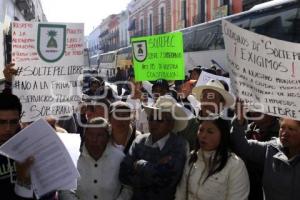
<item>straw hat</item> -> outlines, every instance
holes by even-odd
[[[174,98],[169,95],[164,95],[166,96],[161,96],[157,99],[156,103],[152,106],[144,106],[144,109],[148,116],[149,115],[154,111],[155,112],[169,112],[171,113],[173,118],[175,121],[174,126],[172,131],[175,133],[184,130],[187,126],[189,117],[185,110],[183,106],[177,103],[177,102]]]
[[[201,98],[202,93],[204,89],[211,89],[217,91],[224,98],[225,102],[224,108],[225,106],[226,108],[232,106],[234,103],[234,97],[227,91],[225,89],[222,83],[218,80],[211,79],[205,84],[207,85],[198,86],[194,88],[193,88],[192,92],[195,96],[197,100],[201,102],[200,100]]]

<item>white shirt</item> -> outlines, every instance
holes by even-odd
[[[162,150],[170,136],[170,134],[168,134],[159,140],[154,143],[152,141],[152,137],[150,133],[150,136],[146,139],[145,144],[146,145],[154,148],[158,147],[161,151]]]
[[[190,103],[195,112],[196,116],[198,115],[200,108],[200,103],[196,98],[194,95],[189,95],[188,94],[187,99]]]
[[[134,117],[135,125],[137,130],[143,133],[147,133],[149,132],[149,128],[147,116],[146,112],[142,108],[142,102],[138,99],[131,99],[131,97],[129,97],[126,102],[130,105],[130,107],[134,112]],[[150,98],[149,97],[147,104],[147,106],[149,106],[153,104],[153,100]]]
[[[89,154],[87,150],[84,145],[83,151],[79,158],[77,167],[81,177],[78,180],[78,184],[76,193],[80,199],[87,200],[93,200],[97,199],[106,200],[126,200],[131,198],[132,192],[130,188],[123,186],[123,189],[119,178],[119,170],[121,162],[126,155],[121,151],[115,147],[109,142],[106,147],[105,151],[99,160],[95,161]]]
[[[129,127],[128,133],[127,136],[128,134],[126,144],[128,144],[128,140],[129,141],[131,136],[133,136],[131,135],[136,133],[133,133],[133,128],[131,124]],[[120,150],[120,151],[124,152],[125,148],[125,146],[121,144],[121,145],[116,144],[113,140],[112,143],[113,141],[113,146]]]

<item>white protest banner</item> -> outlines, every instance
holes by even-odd
[[[230,82],[230,78],[225,77],[216,75],[203,71],[202,71],[195,87],[203,85],[205,85],[208,81],[212,79],[217,80],[221,80],[226,82],[229,88],[229,92],[232,93],[231,85]]]
[[[223,34],[226,48],[227,62],[230,74],[232,86],[235,94],[247,103],[251,105],[249,109],[263,112],[274,116],[294,118],[300,120],[300,44],[297,44],[270,38],[240,28],[226,21],[223,21]]]
[[[40,23],[26,22],[12,22],[12,62],[16,64],[18,72],[13,84],[13,91],[20,99],[23,106],[23,116],[22,121],[33,121],[41,117],[52,115],[55,116],[68,116],[72,114],[77,103],[81,98],[81,92],[80,81],[84,66],[84,47],[83,32],[84,34],[83,24],[78,24],[74,23],[66,24]]]

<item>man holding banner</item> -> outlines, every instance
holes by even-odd
[[[262,178],[264,194],[264,200],[280,200],[285,199],[292,200],[296,200],[300,199],[300,113],[299,89],[300,89],[299,71],[296,67],[300,63],[299,55],[300,50],[300,45],[278,40],[253,33],[242,29],[224,20],[223,23],[223,32],[231,81],[236,96],[240,98],[236,104],[236,117],[232,123],[232,131],[231,138],[234,149],[241,158],[254,162],[263,171]],[[280,117],[279,137],[266,142],[260,142],[256,140],[247,140],[245,136],[245,130],[247,125],[243,103],[247,104],[249,109],[271,115]]]
[[[33,199],[33,191],[31,188],[31,184],[29,172],[30,168],[33,163],[33,158],[28,158],[25,162],[21,164],[17,164],[12,160],[4,156],[0,155],[0,184],[1,190],[5,192],[5,195],[1,195],[1,197],[10,200]],[[19,99],[14,95],[7,93],[1,93],[0,96],[0,145],[4,144],[7,141],[13,136],[21,129],[20,122],[22,106]],[[54,199],[54,192],[41,198],[43,200],[47,200]]]

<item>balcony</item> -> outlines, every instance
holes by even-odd
[[[128,42],[129,41],[120,41],[119,44],[120,49],[121,48],[126,47],[129,45]]]
[[[99,37],[101,38],[106,36],[109,32],[107,29],[105,30],[104,31],[100,33]]]
[[[136,19],[135,19],[133,20],[132,20],[129,22],[128,31],[135,31],[136,27]]]
[[[137,31],[132,34],[131,37],[140,37],[148,35],[147,34],[147,30],[145,29],[143,30]]]
[[[102,45],[100,48],[100,50],[104,51],[102,52],[107,52],[119,49],[120,47],[120,45],[118,44],[104,44],[106,45]]]
[[[119,36],[119,31],[116,31],[108,33],[107,37],[105,39],[111,40],[112,39],[118,38]]]
[[[115,31],[112,33],[113,37],[119,37],[119,30]]]
[[[33,19],[35,19],[35,8],[33,3],[32,0],[16,0],[16,5],[21,12],[23,12],[23,13],[25,20],[29,21]]]
[[[164,28],[163,24],[160,24],[156,26],[155,29],[155,34],[161,34],[165,33],[165,26]]]
[[[117,44],[112,44],[108,46],[108,50],[111,51],[119,49],[119,45]]]
[[[26,10],[30,9],[32,1],[30,0],[16,0],[16,4],[19,9],[19,10],[23,11],[21,10]]]
[[[29,21],[33,19],[35,19],[35,8],[33,4],[32,5],[29,9],[24,10],[24,16],[25,20]]]

